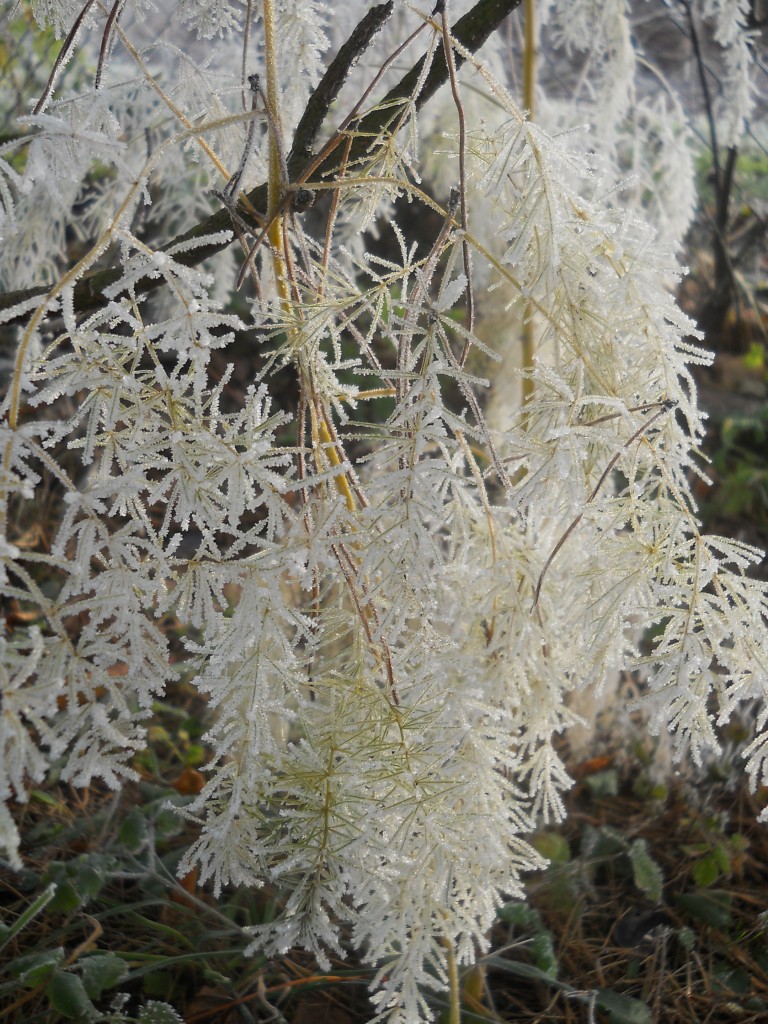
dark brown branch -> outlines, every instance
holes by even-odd
[[[125,0],[115,0],[107,19],[101,43],[95,79],[94,84],[96,89],[100,88],[103,71],[107,59],[110,39],[113,31],[121,16]]]
[[[295,131],[292,153],[297,159],[303,156],[305,162],[309,161],[317,134],[325,120],[332,104],[356,62],[391,15],[394,7],[393,0],[388,1],[369,10],[337,53],[310,98]]]
[[[348,159],[352,164],[369,150],[372,138],[381,133],[396,115],[398,103],[414,102],[418,111],[448,79],[449,73],[444,52],[437,51],[420,90],[414,96],[427,57],[422,57],[376,107],[357,121]],[[469,52],[476,52],[509,14],[519,6],[522,0],[478,0],[474,7],[454,25],[450,34]],[[81,315],[95,311],[105,303],[104,291],[119,280],[123,271],[119,268],[109,268],[86,275],[74,287],[74,309]],[[306,122],[287,159],[289,180],[300,183],[308,164],[306,148],[322,126],[321,121],[313,126]],[[223,208],[164,246],[166,251],[176,245],[231,228],[231,214],[227,208]],[[262,184],[247,194],[247,201],[239,204],[238,213],[244,223],[260,231],[248,209],[265,212],[267,204],[267,184]],[[175,256],[176,262],[194,267],[230,244],[218,243],[195,247]],[[43,297],[51,290],[46,286],[0,294],[0,312],[36,296]],[[336,147],[314,171],[314,176],[331,180],[340,167],[342,147]],[[137,291],[149,292],[160,285],[163,279],[148,278],[136,284]],[[322,90],[332,98],[334,85],[324,78],[307,104],[309,109],[318,90]],[[322,93],[316,108],[318,118],[326,118],[328,106]],[[360,43],[351,39],[344,60],[348,60]],[[29,313],[15,317],[15,322],[24,322]],[[460,67],[462,60],[457,54],[455,66]]]

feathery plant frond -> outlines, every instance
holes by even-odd
[[[482,0],[458,21],[448,5],[397,7],[399,39],[372,39],[394,5],[369,11],[324,73],[327,40],[337,31],[323,5],[184,0],[177,15],[200,39],[219,38],[210,61],[180,52],[161,70],[173,42],[138,50],[130,35],[151,12],[139,2],[105,28],[100,4],[80,19],[103,30],[99,87],[68,96],[65,69],[40,112],[24,120],[26,161],[3,178],[5,323],[20,323],[15,370],[1,410],[2,597],[37,613],[34,627],[9,626],[3,636],[0,798],[20,802],[55,760],[74,785],[129,779],[153,703],[176,670],[161,622],[171,614],[188,627],[182,666],[215,710],[207,785],[184,812],[200,829],[181,866],[221,886],[274,884],[286,892],[280,916],[252,931],[252,948],[276,954],[301,945],[324,963],[350,939],[377,971],[373,999],[381,1021],[430,1020],[427,992],[448,987],[454,960],[469,965],[484,948],[499,901],[522,892],[521,875],[543,864],[526,838],[538,821],[562,818],[569,780],[552,738],[577,722],[567,694],[609,684],[621,668],[640,672],[651,729],[672,732],[678,753],[699,759],[718,742],[715,729],[743,700],[765,702],[768,590],[748,574],[762,555],[746,545],[701,534],[692,493],[703,426],[690,365],[708,360],[668,290],[679,274],[669,232],[659,238],[614,173],[631,104],[617,96],[614,73],[629,42],[625,4],[608,4],[595,57],[601,70],[596,96],[616,101],[593,153],[585,133],[560,133],[531,122],[475,50],[516,1]],[[501,388],[516,344],[515,315],[530,317],[535,350],[526,405],[489,424],[482,354]],[[58,495],[57,535],[44,551],[24,546],[24,517],[44,486]],[[454,188],[443,195],[420,177],[425,140],[438,124]],[[551,5],[554,37],[567,47],[584,48],[584,5]],[[221,362],[246,337],[253,343],[253,377],[234,402]],[[509,304],[506,333],[482,341],[476,319],[489,288]],[[768,741],[761,711],[746,766],[754,785],[768,778]],[[63,35],[86,8],[74,3],[39,3],[34,12]],[[234,314],[226,303],[238,273],[230,255],[238,247],[248,291]],[[3,808],[0,838],[15,865],[23,842]],[[637,106],[676,143],[682,135],[665,109]],[[247,21],[253,46],[235,61]],[[636,637],[653,628],[653,649],[641,651]],[[706,5],[722,27],[727,5]],[[74,232],[84,254],[69,258]],[[407,225],[424,220],[417,242]]]

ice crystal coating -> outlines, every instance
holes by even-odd
[[[488,67],[505,67],[498,37],[484,60],[446,28],[464,12],[398,4],[391,28],[350,56],[303,167],[292,161],[290,135],[337,48],[339,27],[323,4],[182,0],[178,20],[213,47],[210,58],[167,39],[136,49],[130,33],[153,30],[151,4],[129,5],[137,21],[117,24],[99,85],[65,70],[43,109],[21,120],[26,136],[0,151],[3,287],[13,294],[0,317],[21,326],[0,429],[0,581],[3,599],[37,611],[36,626],[10,625],[0,639],[0,841],[17,867],[21,841],[9,811],[56,760],[74,785],[130,779],[153,703],[177,670],[162,621],[173,616],[186,626],[184,670],[215,710],[207,785],[185,812],[200,828],[180,867],[221,886],[273,884],[285,893],[280,915],[251,932],[252,948],[275,954],[303,945],[326,964],[347,933],[376,972],[373,1000],[382,1021],[431,1020],[427,992],[446,988],[450,956],[467,965],[484,949],[499,901],[522,892],[522,874],[543,864],[526,838],[539,821],[562,818],[569,779],[552,739],[578,721],[567,696],[610,684],[622,668],[638,672],[651,729],[672,732],[677,755],[699,759],[717,744],[716,728],[745,700],[760,706],[746,765],[753,786],[768,781],[768,589],[747,574],[763,555],[742,543],[701,535],[692,490],[704,426],[690,365],[708,359],[669,292],[679,273],[674,251],[691,211],[672,191],[691,167],[680,103],[637,98],[626,3],[607,2],[595,27],[593,2],[546,5],[553,42],[573,52],[590,47],[595,70],[591,100],[553,98],[536,124]],[[740,33],[746,2],[704,4],[728,56],[732,139],[749,114],[748,39]],[[26,504],[56,494],[55,536],[40,550],[18,535]],[[34,3],[35,15],[65,35],[83,9],[78,2]],[[537,354],[521,372],[514,364],[520,320],[531,321]],[[97,53],[104,16],[95,5],[83,21],[82,54]],[[235,390],[231,354],[249,344],[253,379]],[[506,308],[502,325],[489,338],[480,321],[490,294]],[[514,376],[528,378],[533,395],[522,409],[504,397]],[[423,106],[420,93],[442,65],[447,87]],[[248,287],[232,312],[236,248]],[[316,198],[311,211],[294,201],[299,185]],[[423,141],[440,139],[438,167]],[[647,209],[640,206],[650,181],[658,186]],[[641,154],[636,131],[656,142]],[[636,640],[654,629],[650,653]]]

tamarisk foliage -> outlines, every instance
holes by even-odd
[[[494,31],[519,0],[481,0],[474,7],[344,4],[352,33],[317,0],[184,0],[158,43],[150,3],[35,0],[30,8],[65,40],[51,79],[13,140],[0,147],[0,323],[17,333],[0,427],[0,583],[5,606],[23,609],[1,633],[0,842],[18,867],[21,841],[9,810],[55,762],[72,785],[128,780],[156,699],[180,670],[215,708],[206,787],[185,811],[200,828],[181,865],[215,886],[276,884],[286,895],[278,917],[252,931],[253,948],[276,954],[301,945],[325,964],[345,934],[377,970],[371,995],[382,1021],[429,1020],[425,991],[446,989],[455,965],[476,959],[501,899],[521,894],[521,874],[543,864],[526,838],[537,822],[561,818],[569,779],[552,740],[576,721],[567,694],[611,685],[619,670],[637,671],[652,731],[672,731],[677,754],[699,760],[718,744],[716,730],[745,701],[758,708],[745,766],[754,786],[768,781],[768,588],[748,575],[762,554],[744,543],[701,534],[692,492],[703,426],[690,365],[709,361],[669,291],[680,274],[675,255],[691,204],[667,218],[669,192],[691,162],[679,103],[637,99],[625,3],[607,0],[595,25],[593,3],[545,4],[549,48],[590,49],[594,87],[584,101],[542,97],[534,121],[500,79],[512,52]],[[749,38],[723,35],[738,101],[723,113],[736,134],[749,110]],[[233,403],[227,353],[250,342],[254,378]],[[32,544],[25,525],[40,504],[56,510],[54,535]],[[702,11],[723,26],[743,24],[746,3],[703,3]],[[185,658],[171,662],[165,621],[185,624]],[[516,363],[522,317],[534,330],[534,359]],[[483,331],[483,310],[492,300],[505,309],[504,328]],[[501,400],[486,374],[499,390],[527,380],[525,405]],[[568,132],[587,109],[593,131]],[[617,168],[631,166],[635,177],[617,185]],[[653,629],[651,653],[637,639]],[[656,141],[640,154],[643,129]],[[422,218],[418,242],[406,227]]]

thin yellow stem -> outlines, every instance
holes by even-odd
[[[528,113],[528,119],[533,121],[535,110],[535,95],[537,60],[538,53],[537,49],[535,11],[535,0],[524,0],[524,69],[523,100],[524,108]]]
[[[318,433],[320,442],[333,468],[341,467],[341,461],[325,420],[321,420]],[[342,470],[333,477],[337,489],[344,498],[347,509],[351,512],[355,511],[355,503],[346,473]]]
[[[262,0],[265,52],[266,80],[266,104],[268,109],[269,135],[267,233],[270,244],[277,289],[284,312],[291,312],[290,292],[284,255],[283,219],[281,213],[281,195],[283,186],[288,183],[282,181],[282,126],[278,74],[278,51],[275,0]]]
[[[266,96],[271,117],[269,150],[268,217],[272,218],[280,206],[281,171],[280,163],[280,148],[282,144],[282,125],[277,67],[278,67],[278,55],[275,0],[262,0],[265,48],[266,79],[267,83]]]
[[[535,0],[524,0],[524,47],[523,104],[529,121],[533,121],[535,110],[536,61],[537,56],[536,39]],[[523,407],[532,400],[534,392],[534,383],[529,374],[534,364],[535,342],[535,323],[533,310],[527,302],[524,313],[522,344],[522,368],[524,372],[522,379],[522,401]]]
[[[355,400],[364,400],[381,397],[391,397],[397,394],[395,387],[383,387],[356,392]]]
[[[447,968],[449,984],[449,1002],[448,1024],[460,1024],[461,1016],[461,994],[457,961],[452,942],[446,937],[442,937],[442,944],[446,951]]]

